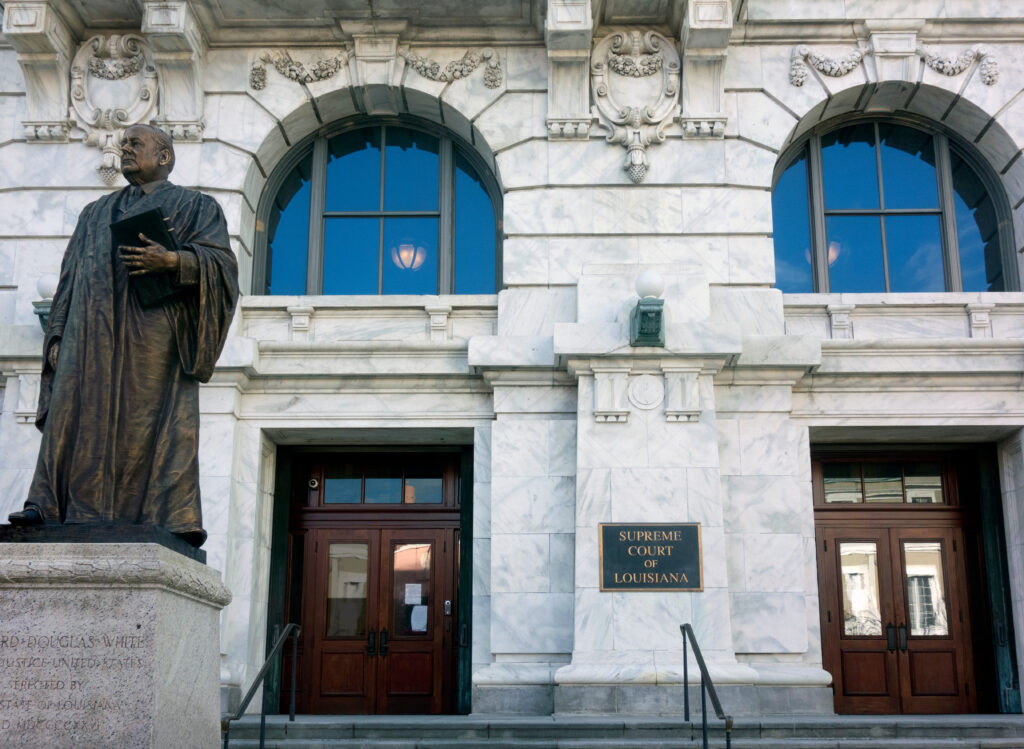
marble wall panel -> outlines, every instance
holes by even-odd
[[[571,532],[574,527],[575,483],[572,478],[540,476],[528,477],[506,477],[496,476],[492,481],[492,534],[515,532],[531,532],[544,533]]]
[[[728,589],[729,585],[728,567],[726,560],[727,549],[725,533],[722,525],[710,525],[701,523],[701,554],[703,561],[703,575],[702,582],[706,592],[711,589]],[[695,518],[690,519],[697,522]]]
[[[771,190],[773,174],[778,157],[777,151],[737,138],[729,138],[721,142],[725,149],[725,173],[721,181],[732,185],[756,187]]]
[[[549,590],[554,593],[572,593],[575,588],[574,566],[575,560],[574,533],[561,533],[549,535],[550,570],[549,575]]]
[[[770,289],[736,288],[715,287],[710,290],[711,298],[712,320],[738,326],[744,335],[782,335],[784,331],[784,323],[781,291]]]
[[[495,533],[491,539],[491,594],[512,593],[546,593],[551,591],[551,553],[548,533]]]
[[[859,339],[908,339],[931,338],[960,338],[969,336],[969,324],[967,315],[961,310],[952,309],[939,314],[873,314],[856,310],[851,316],[854,328],[854,338]]]
[[[792,386],[787,385],[718,385],[715,389],[715,402],[720,414],[726,413],[737,418],[744,414],[751,414],[756,418],[761,414],[776,412],[788,413],[792,408]]]
[[[574,537],[574,576],[576,589],[595,588],[600,588],[600,576],[599,561],[600,557],[599,544],[599,529],[596,523],[588,526],[576,526]]]
[[[686,472],[688,521],[701,523],[702,527],[719,527],[723,525],[720,471],[716,468],[703,468],[687,467]]]
[[[540,414],[575,414],[576,390],[570,387],[554,387],[543,385],[506,387],[498,386],[494,387],[494,413],[499,414],[527,413]],[[564,457],[552,431],[549,444],[552,451],[548,462],[560,461],[564,462]],[[562,430],[558,432],[559,441],[566,437],[564,431],[570,428],[553,420],[548,428]],[[572,436],[572,450],[575,450],[575,426],[573,421]],[[553,472],[549,468],[550,475],[572,475]]]
[[[474,595],[472,605],[472,661],[474,665],[491,663],[493,659],[491,648],[491,600],[489,595]]]
[[[20,95],[0,96],[0,147],[5,147],[25,135],[21,122],[27,118],[25,97]]]
[[[611,477],[612,521],[636,523],[651,522],[679,522],[688,519],[687,500],[687,472],[685,468],[626,468],[613,471]]]
[[[608,652],[614,650],[615,644],[613,631],[614,613],[614,600],[612,595],[600,591],[595,588],[583,588],[577,587],[575,593],[575,609],[577,613],[574,631],[574,661],[581,653],[592,652]]]
[[[731,660],[733,656],[733,628],[729,590],[723,587],[707,588],[701,593],[690,594],[691,615],[690,620],[699,644],[707,660]]]
[[[773,150],[781,148],[797,121],[797,116],[791,108],[784,106],[776,99],[772,98],[761,92],[737,91],[736,96],[738,134],[745,139]],[[765,71],[765,76],[769,75],[769,71]],[[787,77],[789,65],[787,60]]]
[[[714,234],[722,232],[724,227],[742,227],[743,233],[767,234],[771,232],[771,195],[768,190],[759,188],[737,188],[731,187],[697,188],[683,187],[681,191],[681,224],[680,233],[695,234]]]
[[[680,191],[673,188],[657,188],[638,190],[625,187],[604,187],[600,188],[567,188],[517,191],[505,195],[505,230],[509,234],[678,234],[685,229],[679,209]]]
[[[204,132],[204,139],[222,141],[254,155],[260,150],[270,133],[276,132],[277,121],[263,106],[247,94],[226,93],[222,94],[211,94],[207,93],[205,107],[207,126]],[[261,158],[265,168],[269,165],[276,163],[276,159]],[[281,147],[286,148],[282,141]]]
[[[579,469],[576,480],[577,488],[576,515],[575,519],[578,527],[596,528],[598,523],[612,521],[611,482],[612,471],[608,468],[599,467]]]
[[[728,533],[802,533],[801,485],[793,476],[723,476],[722,481],[724,525]]]
[[[0,92],[11,94],[22,93],[26,90],[22,71],[17,61],[18,55],[14,49],[8,46],[0,51]]]
[[[763,78],[762,67],[762,47],[754,45],[732,45],[726,57],[722,80],[725,89],[757,89],[762,87]]]
[[[805,559],[804,538],[796,534],[744,534],[745,583],[743,588],[749,592],[805,592]]]
[[[548,183],[548,144],[546,140],[524,140],[497,153],[496,158],[499,182],[504,190],[512,190],[522,188],[533,188]]]
[[[199,469],[202,476],[215,476],[228,477],[232,476],[232,454],[235,441],[235,430],[236,420],[232,415],[206,414],[201,419],[199,434]],[[247,473],[247,480],[255,482],[255,476]],[[258,458],[258,453],[245,462],[249,463]],[[235,462],[241,462],[241,454],[238,458]]]
[[[571,651],[573,639],[573,593],[496,593],[491,595],[491,651],[496,654],[507,653],[539,653],[544,654],[565,653]]]
[[[803,593],[787,592],[730,593],[731,618],[735,653],[804,653],[808,646],[806,618],[806,599]]]
[[[680,647],[679,624],[690,620],[692,614],[691,603],[692,593],[645,592],[641,594],[633,592],[610,592],[603,595],[611,597],[613,604],[613,634],[615,651],[666,650]]]
[[[721,475],[737,475],[741,473],[741,460],[739,434],[739,422],[734,418],[724,418],[720,412],[716,419],[719,460],[719,471]]]
[[[488,146],[494,151],[501,151],[515,145],[531,139],[546,141],[547,136],[545,124],[547,105],[546,93],[541,92],[535,93],[506,93],[485,110],[474,122],[486,140]]]
[[[534,47],[511,47],[507,49],[505,63],[506,86],[509,91],[537,91],[546,90],[548,83],[548,64],[546,47],[540,46]]]
[[[546,420],[538,419],[509,419],[498,420],[492,427],[492,477],[546,476],[549,455],[548,434],[549,428]]]
[[[502,290],[498,296],[498,336],[549,336],[553,334],[553,324],[559,322],[574,322],[576,317],[576,289],[569,287],[522,287]]]
[[[473,488],[473,537],[476,539],[489,538],[491,534],[491,482],[474,481]]]
[[[729,238],[722,236],[677,236],[675,237],[643,237],[638,240],[639,256],[637,261],[641,264],[670,265],[677,269],[680,274],[702,274],[709,283],[729,283],[730,276]]]
[[[574,478],[576,474],[576,435],[577,423],[574,418],[564,420],[552,420],[548,422],[548,444],[549,448],[548,475]]]
[[[526,285],[544,285],[549,283],[549,248],[554,244],[551,239],[544,237],[507,237],[503,243],[502,272],[505,286]],[[575,273],[578,275],[579,267]]]
[[[729,282],[733,284],[775,284],[775,273],[774,244],[770,237],[743,236],[729,236],[728,241],[728,274]]]
[[[771,416],[761,415],[756,418],[739,420],[741,462],[742,472],[747,475],[792,475],[795,469],[799,444],[799,438],[803,428],[796,425],[784,416]]]

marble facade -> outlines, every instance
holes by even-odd
[[[160,94],[139,117],[166,126],[176,138],[175,182],[211,193],[224,208],[245,294],[214,379],[202,389],[201,473],[208,559],[234,597],[221,614],[221,681],[226,691],[245,689],[265,654],[276,448],[281,444],[402,443],[404,433],[452,435],[473,446],[473,710],[571,711],[585,698],[611,711],[647,701],[682,683],[680,623],[693,622],[717,683],[736,688],[804,690],[810,697],[780,710],[832,710],[820,697],[832,678],[822,668],[809,449],[816,441],[997,444],[1018,654],[1024,651],[1024,294],[996,293],[785,295],[775,289],[771,203],[773,171],[785,147],[822,120],[858,112],[916,114],[971,142],[999,177],[1014,229],[1013,288],[1021,288],[1024,219],[1024,11],[1004,2],[765,0],[617,4],[567,0],[497,3],[494,18],[475,17],[470,3],[448,2],[445,20],[422,23],[428,4],[408,1],[375,31],[351,12],[274,20],[273,3],[254,2],[254,24],[238,23],[239,2],[198,0],[124,2],[124,15],[76,10],[57,0],[8,0],[0,46],[0,453],[0,516],[21,506],[35,462],[39,436],[32,425],[43,335],[33,309],[40,277],[55,273],[81,208],[122,181],[104,181],[116,155],[104,149],[103,130],[71,109],[73,60],[95,36],[138,35]],[[412,115],[444,125],[477,149],[503,187],[502,289],[497,295],[344,297],[252,295],[264,186],[286,153],[325,124],[361,114]],[[705,586],[701,593],[607,593],[596,583],[599,522],[701,522]],[[658,31],[682,83],[645,94],[670,101],[656,123],[616,125],[592,88],[592,51],[612,33]],[[636,277],[649,268],[662,274],[668,330],[665,349],[628,346]],[[434,81],[418,72],[409,55],[445,63],[485,47],[491,55],[463,78]],[[954,57],[980,43],[985,50],[955,76],[936,71],[920,48]],[[262,58],[284,51],[306,71],[337,69],[294,81]],[[640,380],[659,394],[653,401],[629,396]],[[612,690],[637,686],[633,703]]]

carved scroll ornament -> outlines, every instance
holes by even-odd
[[[267,79],[266,64],[272,65],[277,72],[290,80],[300,83],[309,83],[330,79],[348,62],[350,55],[347,51],[342,51],[331,57],[319,59],[307,66],[292,59],[285,50],[263,52],[250,68],[249,85],[255,90],[262,90],[266,87]]]
[[[450,82],[467,77],[485,62],[484,77],[485,86],[492,89],[500,87],[504,78],[500,60],[491,47],[475,50],[469,50],[458,60],[451,61],[442,68],[439,63],[406,50],[399,50],[398,54],[402,56],[413,69],[422,76],[432,81]]]
[[[102,150],[102,162],[97,168],[104,182],[112,185],[120,171],[120,136],[131,125],[149,121],[157,112],[157,74],[148,45],[140,35],[95,35],[83,45],[75,56],[71,69],[71,101],[73,109],[84,129],[88,131],[86,143]]]
[[[649,166],[648,146],[665,141],[664,129],[679,115],[678,99],[680,72],[680,60],[672,42],[656,32],[633,31],[612,34],[597,43],[592,56],[591,87],[601,125],[609,131],[606,141],[623,145],[627,150],[624,167],[633,183],[643,182]]]

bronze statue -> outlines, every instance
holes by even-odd
[[[8,517],[12,525],[71,523],[155,525],[176,533],[197,547],[203,543],[198,466],[199,382],[209,381],[226,337],[238,295],[236,260],[230,248],[225,219],[215,199],[166,181],[175,163],[171,137],[153,126],[129,126],[122,139],[122,173],[131,185],[91,203],[83,211],[65,253],[45,339],[41,388],[36,423],[43,435],[35,473],[24,508]],[[180,248],[176,252],[139,232],[136,245],[115,245],[110,224],[160,208]],[[143,296],[142,287],[156,281],[173,288],[174,293],[156,302]]]

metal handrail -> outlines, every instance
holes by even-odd
[[[679,626],[683,637],[684,661],[684,698],[685,720],[690,722],[688,667],[688,640],[693,650],[701,675],[701,696],[703,749],[708,749],[708,735],[706,698],[709,694],[717,718],[724,721],[725,725],[726,749],[731,749],[731,731],[733,727],[733,719],[731,715],[725,714],[704,660],[691,625],[687,623]]]
[[[281,654],[284,644],[289,637],[294,635],[292,646],[291,690],[289,721],[294,722],[295,718],[295,706],[298,639],[301,633],[301,629],[297,623],[288,623],[278,638],[235,713],[224,718],[221,725],[223,736],[223,749],[228,749],[229,741],[230,723],[242,717],[247,707],[259,687],[265,679],[275,658]],[[259,742],[260,749],[264,749],[265,743],[265,700],[261,707]]]

